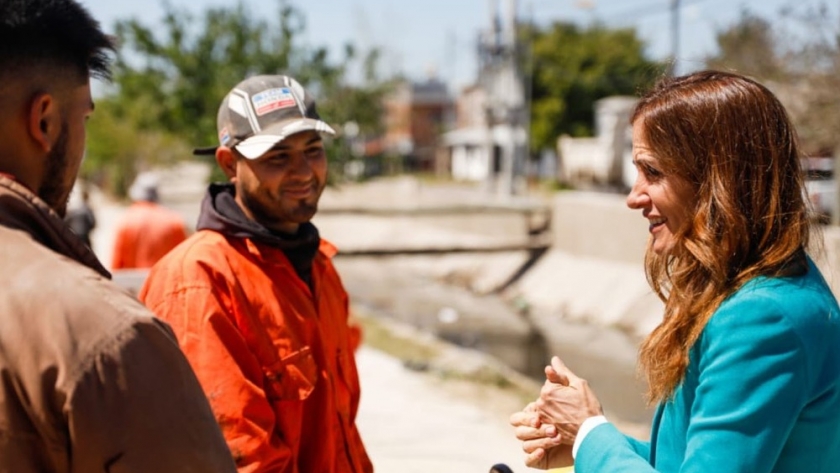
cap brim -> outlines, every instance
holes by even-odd
[[[214,146],[210,147],[202,147],[194,148],[193,151],[193,155],[210,155],[215,156],[218,146]]]
[[[314,131],[327,135],[334,136],[336,133],[327,123],[320,120],[307,118],[301,118],[290,121],[282,122],[266,128],[258,134],[250,137],[235,145],[234,148],[243,156],[248,159],[256,159],[260,157],[281,141],[294,134],[306,131]]]

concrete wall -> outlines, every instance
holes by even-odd
[[[622,195],[587,192],[561,192],[553,200],[552,249],[511,288],[530,305],[533,322],[548,339],[549,346],[558,345],[564,335],[556,329],[570,323],[613,329],[628,335],[630,344],[640,339],[659,323],[662,313],[662,304],[649,288],[643,268],[644,255],[648,236],[647,223],[640,212],[627,209]]]
[[[632,211],[625,206],[624,195],[580,192],[561,192],[553,200],[554,209],[552,225],[553,239],[552,250],[519,281],[515,288],[532,306],[536,324],[549,334],[552,328],[564,321],[610,327],[640,338],[656,326],[661,318],[663,305],[648,287],[643,267],[644,255],[648,237],[647,222],[638,211]],[[810,252],[835,294],[840,294],[840,228],[819,226],[814,231],[814,244]]]
[[[570,191],[558,193],[553,200],[553,212],[552,229],[554,237],[552,249],[577,256],[595,258],[618,263],[643,264],[645,250],[648,237],[648,221],[642,217],[641,212],[632,210],[625,205],[625,195],[590,192],[579,192]]]
[[[343,213],[321,213],[313,220],[323,236],[347,252],[363,250],[392,250],[485,247],[499,245],[524,245],[528,243],[526,219],[522,213],[505,211],[465,211],[457,213],[436,213],[384,212],[375,214]]]

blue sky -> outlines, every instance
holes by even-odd
[[[400,72],[419,81],[433,73],[456,89],[473,82],[476,77],[475,42],[477,31],[489,25],[489,6],[494,0],[291,0],[292,4],[307,16],[305,42],[315,46],[326,46],[339,55],[343,44],[350,41],[364,49],[376,46],[383,50],[382,73]],[[660,59],[669,56],[671,51],[671,17],[668,9],[673,0],[518,0],[520,15],[543,24],[558,20],[574,21],[582,24],[597,20],[612,26],[629,26],[637,28],[640,37],[647,43],[650,57]],[[768,17],[776,17],[779,10],[788,5],[800,10],[821,4],[821,0],[681,0],[680,72],[687,72],[701,67],[703,57],[715,51],[715,32],[737,20],[741,10],[745,8]],[[162,2],[157,0],[80,0],[109,31],[117,19],[135,17],[152,26],[159,22],[163,11]],[[168,0],[172,4],[191,11],[200,11],[209,6],[231,4],[233,0]],[[248,7],[271,16],[277,11],[277,0],[241,0]],[[835,0],[828,6],[835,8],[839,2]],[[495,0],[503,6],[505,0]]]

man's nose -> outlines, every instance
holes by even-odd
[[[296,176],[302,177],[306,177],[311,176],[313,172],[311,164],[307,158],[304,153],[300,153],[294,158],[292,165],[292,173]]]

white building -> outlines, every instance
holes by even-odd
[[[482,87],[475,85],[463,90],[456,103],[457,128],[443,135],[442,144],[448,151],[449,160],[448,171],[454,179],[462,181],[483,182],[488,180],[490,176],[498,175],[502,168],[503,149],[513,143],[522,146],[527,146],[527,137],[523,128],[516,129],[506,124],[498,124],[491,128],[487,127],[486,106],[486,92]]]
[[[637,102],[637,98],[625,96],[613,96],[595,101],[595,137],[587,138],[573,138],[565,135],[558,138],[558,152],[559,156],[558,181],[578,187],[585,187],[589,185],[605,186],[625,190],[631,188],[636,177],[636,171],[632,163],[632,129],[629,122],[631,114]]]
[[[521,192],[524,187],[524,177],[528,151],[528,114],[524,81],[518,58],[522,48],[517,35],[517,0],[504,0],[504,14],[500,10],[499,0],[490,0],[491,27],[479,35],[479,58],[480,68],[477,84],[464,90],[457,103],[458,129],[444,135],[443,144],[448,152],[443,155],[450,161],[440,168],[448,168],[455,180],[484,181],[490,189],[502,195],[512,195]]]

